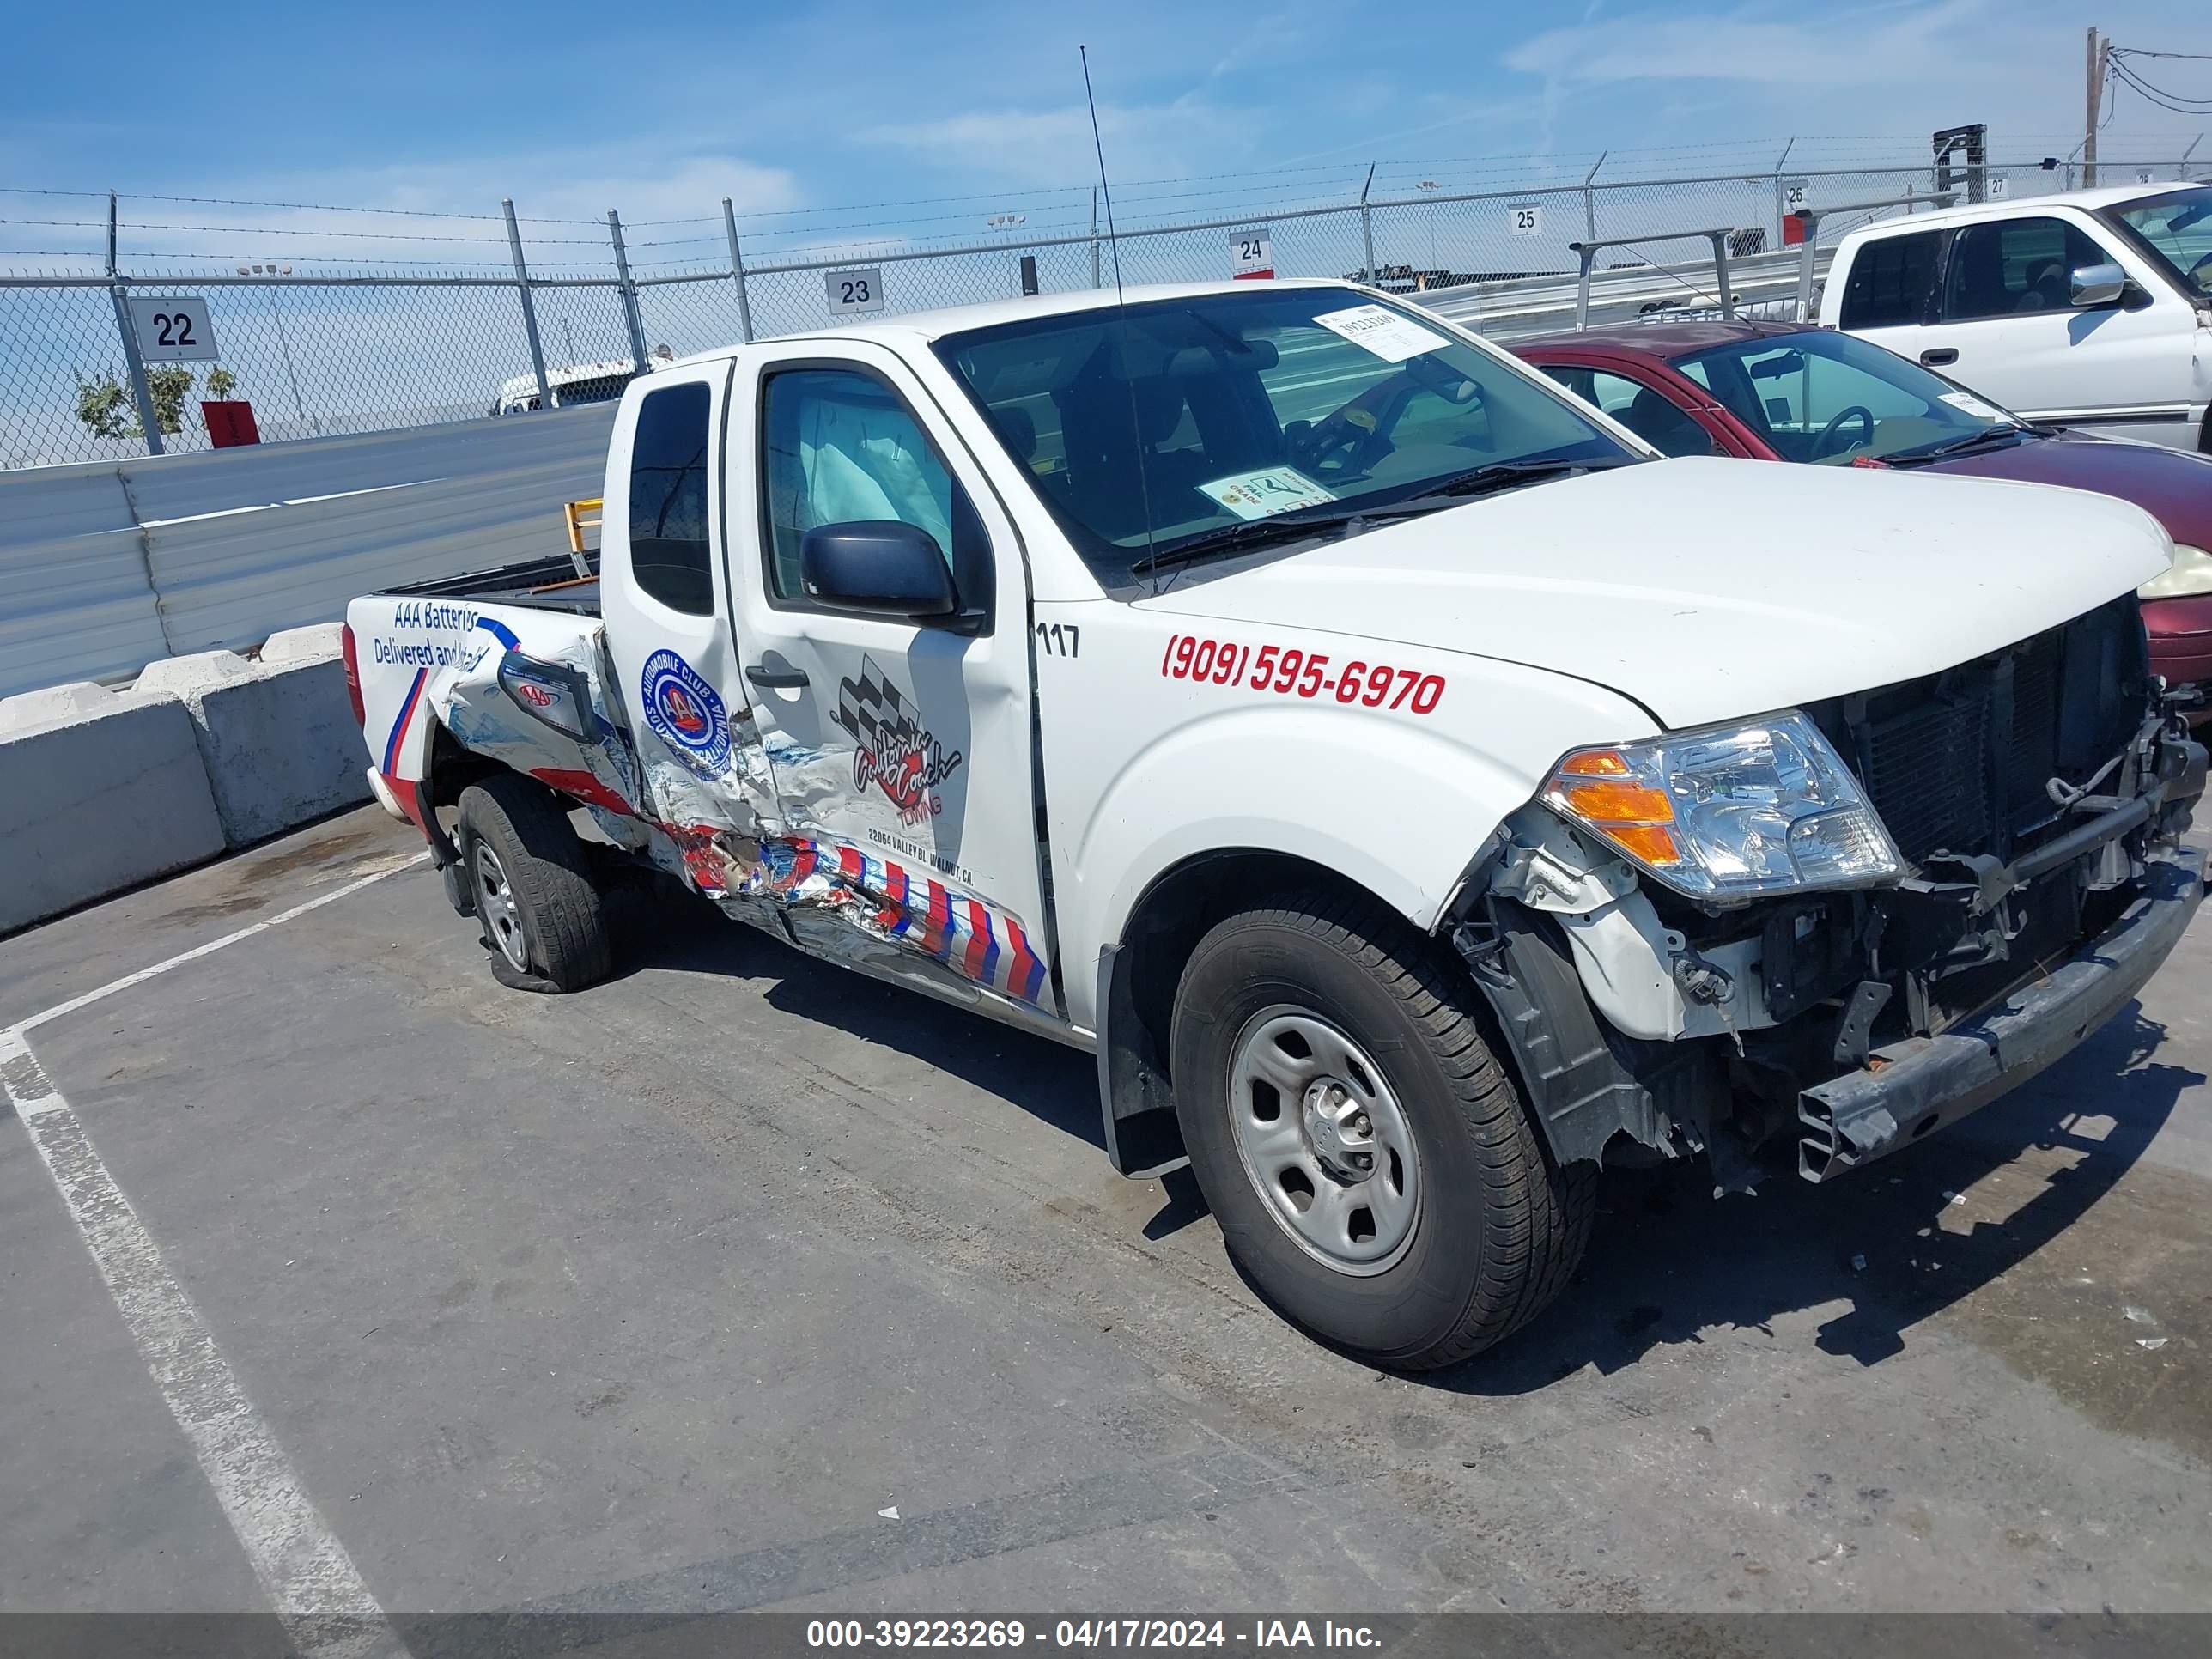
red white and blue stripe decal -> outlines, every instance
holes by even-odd
[[[389,779],[396,775],[398,757],[408,728],[417,708],[428,670],[425,667],[416,670],[384,750],[380,770]]]
[[[775,870],[764,885],[772,896],[789,901],[809,878],[820,875],[866,908],[875,929],[896,940],[910,945],[975,983],[1032,1005],[1040,1003],[1047,980],[1046,968],[1018,921],[932,878],[910,872],[904,866],[850,845],[796,841],[778,844],[769,855]]]

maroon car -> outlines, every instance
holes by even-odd
[[[2212,457],[2036,425],[2024,421],[1912,362],[1852,336],[1796,324],[1702,322],[1626,325],[1522,343],[1511,349],[1670,455],[1717,454],[1817,464],[1911,467],[2071,487],[2106,494],[2140,506],[2161,522],[2178,544],[2174,568],[2142,590],[2154,665],[2174,686],[2212,682]],[[2212,719],[2212,708],[2198,708],[2192,720]]]

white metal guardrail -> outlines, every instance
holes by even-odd
[[[250,647],[282,629],[338,618],[350,597],[378,587],[554,553],[564,546],[561,502],[599,493],[614,406],[598,405],[508,422],[476,422],[201,453],[0,472],[0,696],[77,679],[127,680],[151,660],[202,650]]]

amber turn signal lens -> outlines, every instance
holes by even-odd
[[[1572,785],[1565,789],[1565,797],[1571,810],[1589,820],[1609,823],[1670,823],[1674,817],[1671,800],[1662,789],[1645,785],[1605,782]]]
[[[1587,750],[1569,756],[1559,767],[1560,774],[1578,776],[1626,776],[1632,770],[1623,757],[1614,750]]]

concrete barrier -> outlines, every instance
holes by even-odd
[[[224,837],[233,848],[254,843],[322,814],[370,799],[362,772],[366,757],[344,685],[338,623],[293,629],[270,637],[255,662],[221,650],[152,663],[139,677],[137,690],[173,694],[189,714]]]
[[[111,692],[86,682],[0,700],[0,933],[17,928],[111,893],[216,857],[224,850],[224,838],[189,713],[173,696]]]

